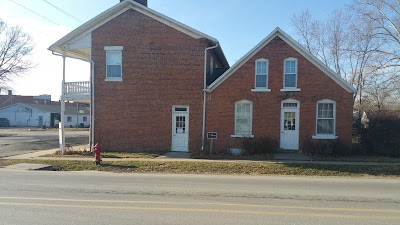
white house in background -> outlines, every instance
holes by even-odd
[[[60,121],[60,116],[61,110],[60,105],[48,105],[34,104],[17,103],[0,109],[0,118],[5,118],[9,120],[10,126],[21,127],[40,127],[44,126],[49,127],[58,127],[58,121]],[[89,127],[90,121],[90,114],[89,107],[81,105],[74,105],[76,106],[66,105],[65,108],[65,127]]]

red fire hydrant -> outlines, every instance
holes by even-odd
[[[96,143],[94,147],[94,151],[93,149],[94,155],[94,161],[95,165],[100,165],[101,160],[102,162],[101,157],[101,145],[98,143]]]

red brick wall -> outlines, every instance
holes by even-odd
[[[128,10],[92,32],[92,58],[95,63],[95,143],[99,141],[105,150],[112,151],[131,151],[145,149],[170,149],[172,136],[172,105],[185,105],[189,106],[190,129],[189,134],[189,150],[199,149],[201,145],[203,90],[203,66],[204,48],[208,46],[207,41],[193,38],[174,29],[133,10]],[[105,55],[104,46],[123,46],[122,59],[122,82],[113,82],[105,81]]]
[[[336,101],[336,134],[343,143],[349,145],[351,144],[351,134],[353,102],[352,98],[353,94],[349,93],[340,86],[295,50],[279,38],[275,38],[266,46],[240,68],[212,92],[208,94],[207,109],[206,132],[214,131],[218,133],[218,140],[214,141],[214,147],[221,150],[238,145],[238,140],[230,137],[234,132],[234,128],[235,102],[244,99],[249,100],[253,102],[253,119],[252,128],[255,138],[260,137],[271,137],[279,142],[280,138],[280,125],[281,101],[288,98],[292,98],[300,101],[300,116],[299,143],[300,149],[306,139],[316,134],[316,104],[318,100],[329,99]],[[285,59],[291,57],[298,58],[298,77],[297,86],[302,90],[299,92],[281,92],[283,85],[283,64]],[[254,88],[255,66],[255,60],[264,58],[269,60],[269,78],[268,85],[272,92],[250,92]]]

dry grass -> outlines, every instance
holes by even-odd
[[[258,163],[244,162],[213,162],[161,161],[125,161],[103,162],[100,166],[96,166],[90,161],[39,160],[0,160],[0,166],[24,162],[29,163],[37,163],[53,165],[54,169],[60,171],[83,171],[92,170],[113,172],[120,173],[167,173],[190,174],[236,174],[259,175],[285,175],[308,176],[339,176],[362,177],[383,177],[400,178],[400,166],[362,166],[340,165],[301,164]]]
[[[168,151],[150,151],[148,152],[142,152],[138,153],[132,152],[102,152],[101,155],[102,158],[120,158],[118,159],[125,158],[156,158],[166,153]],[[92,152],[88,149],[84,148],[82,149],[74,147],[67,147],[65,152],[62,156],[60,150],[58,150],[53,154],[43,156],[45,157],[93,157],[93,152]]]
[[[345,156],[328,156],[314,155],[313,158],[314,161],[333,161],[352,162],[381,162],[398,163],[400,162],[400,158],[398,157],[393,157],[377,156],[365,155]]]

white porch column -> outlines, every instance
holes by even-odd
[[[59,139],[61,154],[64,155],[65,151],[65,128],[64,130],[65,122],[65,102],[64,98],[65,86],[65,68],[66,56],[65,51],[62,52],[63,64],[63,77],[62,81],[61,100],[60,98],[61,104],[61,113],[59,127]]]

